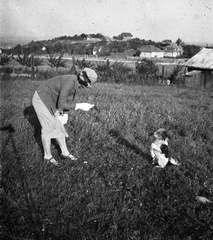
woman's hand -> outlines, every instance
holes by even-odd
[[[62,112],[61,110],[57,110],[55,114],[55,115],[60,121],[63,125],[67,123],[68,119],[68,113],[64,113],[62,109]]]

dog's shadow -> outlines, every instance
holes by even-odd
[[[36,113],[34,107],[31,105],[26,107],[23,112],[25,119],[27,119],[27,120],[33,129],[34,131],[34,136],[35,140],[42,152],[43,154],[43,147],[41,139],[41,126]],[[55,140],[56,139],[51,139],[51,142],[57,150],[59,152],[61,151],[60,148]]]
[[[111,129],[109,132],[109,134],[115,138],[119,144],[120,144],[131,150],[132,150],[137,154],[144,158],[145,159],[149,162],[152,162],[152,158],[150,154],[146,153],[139,148],[138,146],[131,143],[120,134],[120,132],[114,129]]]

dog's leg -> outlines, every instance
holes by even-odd
[[[164,168],[167,164],[169,160],[169,159],[165,157],[165,155],[157,151],[155,151],[155,154],[159,167]]]
[[[180,165],[180,163],[178,163],[175,159],[171,158],[169,159],[171,160],[169,160],[171,164],[176,165]]]

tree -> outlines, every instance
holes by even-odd
[[[169,78],[169,80],[170,80],[172,84],[174,84],[179,83],[177,82],[181,80],[181,76],[182,76],[184,72],[183,73],[183,69],[185,69],[185,65],[184,67],[181,63],[177,63],[179,64],[175,66],[172,70],[172,72]]]
[[[156,77],[155,79],[158,69],[158,68],[154,61],[146,59],[142,59],[141,61],[137,61],[135,65],[136,72],[138,77],[139,77],[140,81],[142,81],[141,80],[147,84],[149,84],[153,82],[153,80],[155,81]]]
[[[147,75],[151,75],[156,74],[156,73],[158,70],[158,68],[156,64],[151,60],[145,59],[140,60],[142,61],[137,61],[135,65],[136,65],[136,70],[138,74]]]
[[[2,66],[6,66],[4,65],[8,64],[8,62],[12,59],[12,55],[11,55],[4,54],[0,55],[0,65]]]
[[[183,55],[181,57],[187,58],[191,58],[192,57],[200,51],[200,47],[195,45],[183,45]]]
[[[16,59],[16,61],[18,61],[21,65],[25,67],[25,71],[26,69],[28,72],[27,67],[31,68],[31,77],[34,78],[35,67],[37,71],[38,67],[38,66],[42,65],[43,60],[36,56],[32,53],[31,54],[27,54],[19,55],[18,56]]]
[[[61,42],[59,41],[58,41],[54,44],[53,49],[54,52],[58,52],[62,51],[63,47]]]
[[[140,49],[139,51],[138,49],[133,56],[135,57],[139,57],[141,53]]]
[[[129,43],[129,48],[131,48],[135,50],[137,50],[137,48],[141,47],[142,43],[142,42],[139,38],[135,38],[133,39],[132,39],[128,41]]]
[[[38,70],[38,66],[41,66],[43,62],[43,59],[40,58],[36,56],[33,56],[33,62],[35,69],[36,67],[36,72]],[[32,67],[31,64],[30,66]],[[31,62],[32,64],[32,61]]]
[[[55,54],[50,54],[48,58],[47,58],[49,62],[49,64],[48,64],[51,68],[55,67],[56,69],[57,75],[58,73],[58,68],[61,67],[65,67],[66,65],[67,60],[63,60],[63,53],[58,56],[53,55]]]
[[[21,45],[19,44],[17,44],[13,49],[13,53],[14,55],[18,54],[22,54],[23,53],[22,50],[23,49]]]
[[[104,39],[105,37],[100,33],[96,33],[98,34],[91,34],[89,35],[93,38]]]
[[[41,49],[43,45],[41,42],[37,41],[36,42],[32,41],[28,44],[27,48],[29,49],[28,52],[29,54],[33,53],[36,54],[40,53]]]
[[[186,44],[179,38],[178,38],[175,43],[179,46],[182,46]]]
[[[26,54],[20,55],[19,53],[16,59],[17,63],[18,61],[20,65],[21,63],[21,65],[26,67],[30,67],[31,63],[31,59],[30,55]]]
[[[53,54],[54,50],[53,51],[53,47],[50,43],[49,45],[44,46],[46,47],[46,52],[49,54]]]
[[[121,35],[117,36],[113,36],[113,39],[118,40],[123,40],[123,36]]]
[[[80,35],[80,39],[82,40],[86,39],[88,35],[83,33]]]

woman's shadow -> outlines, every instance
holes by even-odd
[[[43,147],[41,139],[41,126],[36,113],[34,108],[31,104],[31,106],[27,106],[24,110],[23,114],[24,114],[25,119],[27,119],[27,120],[33,129],[34,131],[34,136],[35,140],[42,152],[43,154]],[[60,152],[60,148],[55,140],[56,139],[51,139],[51,142],[57,150],[59,152]]]
[[[150,154],[144,152],[137,146],[131,143],[120,134],[120,132],[114,129],[111,129],[109,132],[109,134],[115,138],[119,144],[120,144],[131,150],[132,150],[137,154],[141,156],[149,162],[152,162],[152,158]]]

